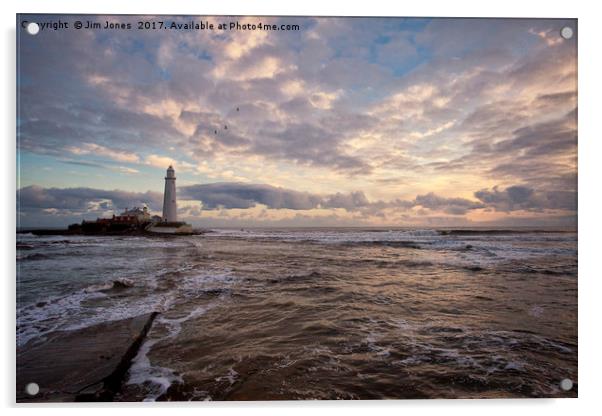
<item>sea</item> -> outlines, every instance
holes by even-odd
[[[200,235],[172,237],[116,236],[37,236],[26,233],[17,234],[17,348],[43,339],[55,331],[75,330],[101,323],[115,321],[155,311],[159,313],[131,365],[116,400],[131,401],[474,398],[576,397],[578,393],[577,354],[577,235],[575,230],[527,229],[433,229],[337,228],[256,229],[211,229]]]

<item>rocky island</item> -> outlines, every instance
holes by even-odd
[[[92,221],[83,220],[82,222],[69,225],[67,229],[23,229],[16,232],[21,233],[31,233],[35,235],[150,235],[184,235],[201,234],[202,232],[193,230],[191,225],[177,220],[176,180],[174,167],[169,166],[165,178],[165,186],[162,216],[152,215],[146,206],[141,207],[126,208],[120,215],[114,215],[110,218],[98,218]]]

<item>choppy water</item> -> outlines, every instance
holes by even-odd
[[[19,346],[59,329],[74,329],[153,311],[161,311],[133,364],[120,400],[374,399],[456,397],[575,397],[577,393],[577,237],[575,232],[479,232],[428,230],[332,229],[216,230],[201,236],[170,238],[123,237],[37,237],[25,233],[17,236],[17,339]],[[565,377],[574,381],[574,388],[566,393],[558,385]]]

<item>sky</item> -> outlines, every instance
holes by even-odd
[[[22,227],[59,226],[118,213],[129,207],[147,205],[153,213],[161,214],[165,171],[172,164],[177,175],[178,219],[200,226],[379,226],[420,227],[489,226],[575,226],[577,217],[577,29],[575,20],[525,19],[484,19],[144,16],[22,15],[17,19],[40,22],[69,22],[70,29],[44,29],[34,36],[18,29],[17,120],[17,224]],[[215,30],[138,30],[139,20],[185,23],[192,21],[214,23]],[[218,30],[219,23],[296,25],[299,30]],[[72,29],[75,20],[132,24],[132,29]],[[567,41],[559,35],[565,25],[574,28],[575,36]]]

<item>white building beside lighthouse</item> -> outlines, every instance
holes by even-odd
[[[162,217],[161,218],[161,222],[153,223],[147,230],[154,233],[167,234],[191,234],[193,231],[191,225],[184,222],[178,222],[177,217],[176,181],[175,171],[172,165],[170,165],[167,170],[165,178],[165,185]]]
[[[177,222],[177,213],[176,190],[176,182],[175,171],[171,165],[167,169],[165,180],[165,185],[163,207],[163,213],[162,218],[163,222],[168,222],[173,223]]]

